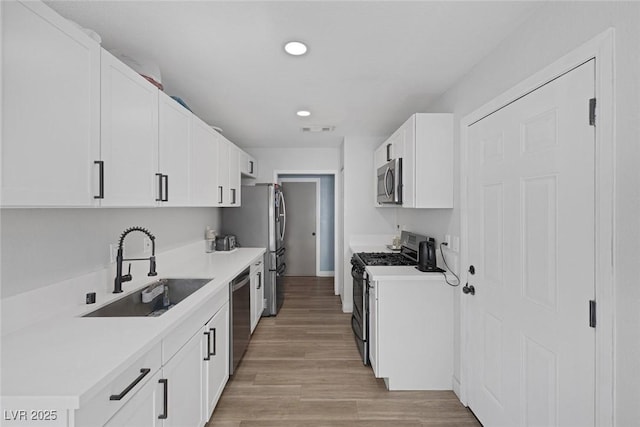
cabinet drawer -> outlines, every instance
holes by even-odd
[[[162,358],[163,364],[166,364],[187,342],[195,333],[200,332],[201,329],[229,299],[229,291],[228,286],[224,286],[209,299],[208,302],[198,309],[188,318],[181,323],[162,340]]]
[[[122,371],[114,376],[95,396],[85,403],[81,403],[80,407],[76,412],[75,425],[82,426],[102,426],[138,392],[161,367],[161,346],[160,342]]]

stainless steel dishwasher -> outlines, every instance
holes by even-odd
[[[229,374],[232,375],[237,367],[248,345],[250,338],[251,315],[250,308],[250,270],[248,267],[234,279],[230,284],[230,302],[231,306],[230,343],[231,341],[229,362],[230,362]]]

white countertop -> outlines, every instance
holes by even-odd
[[[125,293],[99,296],[100,304],[78,306],[54,317],[8,334],[2,337],[2,373],[1,386],[3,407],[10,405],[17,407],[77,408],[103,387],[102,381],[127,366],[151,348],[217,292],[226,286],[239,273],[265,252],[264,248],[240,248],[232,253],[205,253],[201,244],[188,246],[176,257],[176,262],[165,262],[165,267],[158,261],[158,277],[141,277],[123,285]],[[152,318],[142,317],[111,318],[79,317],[114,300],[138,291],[148,283],[162,277],[215,278],[162,316]]]

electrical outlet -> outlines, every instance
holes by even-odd
[[[110,257],[110,262],[115,264],[117,257],[118,243],[113,243],[109,245]]]
[[[458,236],[454,236],[450,244],[451,248],[454,252],[459,252],[460,248],[460,239]]]
[[[152,251],[152,244],[151,239],[146,236],[143,239],[143,253],[146,254],[150,254]]]
[[[450,249],[452,249],[451,246],[452,245],[451,240],[451,235],[447,234],[446,234],[444,238],[444,243],[446,243],[447,247]]]

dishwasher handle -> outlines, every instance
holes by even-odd
[[[237,282],[232,282],[231,287],[231,291],[234,292],[238,290],[246,285],[250,282],[250,277],[248,276]]]

